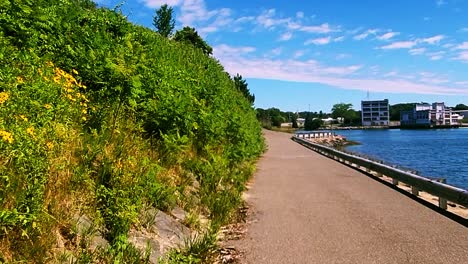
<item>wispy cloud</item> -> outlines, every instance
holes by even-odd
[[[436,44],[438,43],[446,37],[443,35],[437,35],[435,36],[421,39],[422,42],[430,44]]]
[[[363,67],[362,65],[334,66],[327,66],[315,60],[301,61],[294,59],[283,60],[277,59],[262,58],[251,56],[248,58],[239,55],[236,48],[227,48],[225,44],[224,50],[232,50],[232,53],[223,52],[221,56],[216,55],[229,73],[243,72],[246,78],[270,79],[297,82],[302,82],[319,83],[345,89],[368,90],[379,92],[398,93],[406,93],[452,95],[468,95],[468,90],[454,87],[446,83],[445,84],[427,83],[402,79],[393,77],[389,77],[389,79],[379,78],[359,77],[359,72]],[[465,58],[468,62],[468,51]],[[216,54],[219,52],[215,48]]]
[[[166,4],[170,6],[176,6],[180,5],[183,1],[184,0],[143,0],[141,1],[145,3],[145,5],[151,8],[156,8],[161,6],[164,4]]]
[[[468,42],[464,42],[456,46],[456,49],[463,50],[468,50]]]
[[[467,62],[468,64],[468,51],[462,51],[462,53],[461,51],[455,59],[458,60],[465,62]]]
[[[233,54],[244,55],[256,51],[256,47],[245,46],[235,47],[224,44],[220,44],[222,45],[214,46],[213,48],[213,52],[215,56],[216,57],[220,57],[232,56]]]
[[[369,35],[373,35],[377,34],[380,30],[376,29],[368,29],[368,30],[353,37],[356,40],[361,40],[366,39]]]
[[[299,31],[311,33],[317,33],[324,34],[332,32],[336,32],[340,31],[340,30],[336,28],[332,28],[328,23],[323,23],[323,24],[315,26],[307,26],[303,25],[296,29]]]
[[[440,7],[441,6],[447,4],[447,2],[443,0],[437,0],[436,3],[436,5]]]
[[[395,42],[388,45],[386,45],[379,48],[385,50],[396,49],[410,49],[417,45],[417,42],[415,41],[398,41],[400,42]]]
[[[279,37],[278,41],[279,40],[282,41],[286,41],[291,39],[293,35],[291,32],[287,32],[283,34]]]
[[[337,37],[332,40],[335,42],[340,42],[345,40],[345,36],[339,36],[341,37]]]
[[[435,52],[427,53],[427,54],[430,60],[435,61],[440,60],[442,59],[444,54],[445,54],[445,51],[437,51],[439,52]]]
[[[377,37],[377,39],[382,40],[388,40],[400,34],[399,32],[388,32],[384,34]]]
[[[340,60],[347,59],[352,57],[352,55],[346,53],[342,53],[335,56],[337,57],[334,57],[338,60]]]
[[[308,45],[312,44],[319,45],[325,45],[330,43],[331,42],[331,38],[329,35],[328,37],[318,38],[310,39],[304,42],[304,45]]]
[[[409,50],[409,54],[414,55],[420,55],[424,54],[425,51],[426,53],[426,48],[417,48]]]

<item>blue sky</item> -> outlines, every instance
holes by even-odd
[[[461,103],[468,104],[468,18],[468,0],[394,0],[390,1],[356,0],[299,1],[261,0],[214,1],[210,0],[127,0],[121,10],[133,22],[152,28],[152,19],[155,9],[165,3],[175,8],[176,30],[185,26],[195,27],[199,33],[214,48],[214,55],[230,74],[240,73],[248,82],[249,88],[256,96],[255,106],[263,108],[276,107],[286,111],[308,110],[329,112],[335,103],[352,103],[358,111],[362,99],[389,99],[391,104],[410,102],[443,102],[452,106]],[[112,7],[123,1],[117,0],[97,0],[101,6]]]

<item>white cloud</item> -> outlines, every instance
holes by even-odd
[[[269,51],[266,55],[266,57],[276,57],[282,54],[283,50],[283,48],[279,47],[274,49],[273,49]]]
[[[370,34],[366,33],[364,33],[354,36],[354,39],[357,40],[361,40],[367,38],[367,36]]]
[[[291,32],[287,32],[283,34],[279,37],[280,42],[281,41],[286,41],[291,39],[293,35]]]
[[[325,45],[330,43],[331,39],[331,37],[330,36],[321,38],[310,39],[304,42],[304,45],[308,45],[312,44],[319,45]]]
[[[362,40],[366,38],[370,35],[374,35],[378,33],[381,30],[375,29],[368,29],[368,30],[364,32],[353,37],[356,40]]]
[[[467,50],[468,48],[468,42],[464,42],[456,46],[456,49],[465,50]]]
[[[295,52],[293,56],[294,60],[295,59],[302,57],[304,55],[305,55],[306,52],[303,50],[299,50]]]
[[[349,58],[353,57],[349,54],[343,53],[336,55],[335,59],[338,60],[340,60]]]
[[[413,48],[415,49],[410,49],[409,52],[409,54],[414,55],[421,55],[425,53],[426,52],[426,48]]]
[[[332,32],[336,32],[340,30],[332,28],[331,28],[329,24],[327,23],[323,23],[323,24],[316,26],[302,26],[297,29],[300,31],[311,33],[319,33],[324,34]]]
[[[398,41],[400,42],[395,42],[388,45],[386,45],[379,48],[381,49],[387,50],[390,49],[410,49],[417,45],[417,42],[415,41]]]
[[[445,95],[447,94],[454,95],[468,94],[468,90],[451,87],[448,85],[443,86],[433,83],[424,83],[394,78],[388,79],[370,78],[353,78],[353,75],[363,67],[360,65],[353,65],[341,67],[333,67],[325,66],[317,61],[311,60],[307,61],[289,60],[279,60],[255,58],[245,59],[236,55],[229,57],[219,58],[229,73],[243,73],[242,75],[249,78],[269,79],[298,82],[302,82],[319,83],[345,89],[363,90],[364,91],[371,90],[377,92],[400,93],[434,94]]]
[[[445,36],[443,35],[438,35],[431,37],[422,39],[421,41],[425,43],[432,44],[436,44],[440,42],[441,40],[445,38]]]
[[[458,31],[463,32],[468,32],[468,27],[463,27],[465,28],[462,28]]]
[[[447,2],[443,0],[437,0],[436,3],[437,6],[441,6],[447,4]]]
[[[142,0],[145,4],[148,7],[152,8],[156,8],[162,6],[163,4],[167,4],[169,6],[176,6],[180,5],[183,1],[184,0]]]
[[[256,51],[256,48],[248,46],[233,47],[225,44],[220,44],[222,45],[214,46],[213,49],[213,53],[215,57],[220,58],[237,54],[237,56],[248,54],[253,52]]]
[[[299,12],[296,13],[296,17],[300,19],[304,17],[304,12],[299,11]]]
[[[388,32],[382,35],[377,37],[377,39],[382,40],[388,40],[400,34],[399,32]]]
[[[332,40],[335,42],[339,42],[344,41],[345,37],[346,36],[339,36],[341,37],[337,37]]]
[[[462,53],[461,51],[455,59],[458,60],[465,62],[467,62],[468,64],[468,51],[462,51]]]

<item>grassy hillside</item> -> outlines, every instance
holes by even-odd
[[[233,82],[216,59],[207,56],[193,47],[163,38],[152,30],[129,23],[118,11],[97,8],[93,2],[85,0],[5,0],[0,2],[0,129],[0,261],[52,262],[60,258],[56,250],[58,238],[66,240],[67,250],[80,262],[139,262],[143,257],[126,241],[129,229],[138,224],[140,212],[145,205],[168,211],[178,204],[194,218],[208,216],[211,236],[227,221],[238,204],[246,181],[253,171],[253,163],[264,148],[260,128],[251,105],[235,87]],[[111,245],[97,252],[90,251],[86,245],[76,244],[75,218],[86,214],[97,224],[105,227],[105,237]],[[185,259],[201,260],[202,254]]]

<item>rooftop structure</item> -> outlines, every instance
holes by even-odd
[[[443,102],[436,102],[431,105],[426,103],[420,104],[416,104],[413,110],[407,111],[402,111],[400,114],[400,122],[401,126],[420,126],[424,127],[445,126],[459,126],[463,116],[453,112],[452,108],[448,107],[447,108]]]

